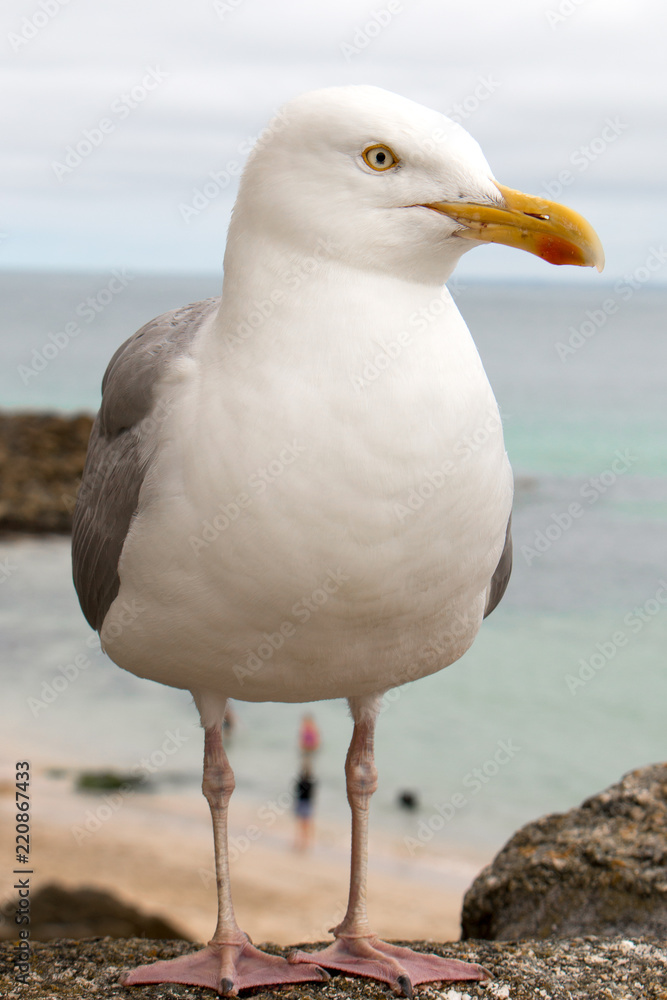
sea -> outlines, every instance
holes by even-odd
[[[523,824],[545,814],[569,809],[634,769],[667,758],[667,530],[667,290],[650,284],[573,284],[564,278],[548,285],[453,283],[452,290],[474,337],[503,413],[507,447],[515,473],[514,568],[508,591],[465,657],[444,671],[387,694],[377,729],[379,787],[372,804],[372,824],[411,843],[495,851]],[[108,661],[82,617],[71,581],[69,540],[63,536],[5,537],[0,540],[0,681],[2,685],[2,745],[7,764],[26,759],[54,770],[150,771],[151,787],[188,796],[200,794],[202,735],[190,694],[136,678]],[[0,403],[6,410],[93,412],[99,404],[100,380],[115,347],[147,320],[177,305],[218,294],[218,275],[140,275],[120,269],[103,274],[0,274],[1,333]],[[304,712],[313,712],[323,740],[315,762],[319,814],[347,821],[343,766],[352,725],[344,701],[306,705],[237,703],[228,752],[237,775],[237,796],[256,806],[289,799],[298,767],[297,733]],[[419,808],[408,812],[398,804],[403,792],[412,792]]]

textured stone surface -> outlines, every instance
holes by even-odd
[[[667,949],[652,941],[590,938],[575,940],[528,941],[516,943],[468,942],[440,945],[427,942],[401,942],[422,951],[429,951],[468,961],[481,962],[495,977],[486,983],[428,984],[418,988],[415,994],[428,1000],[589,1000],[667,1000]],[[0,995],[7,1000],[82,1000],[112,998],[119,1000],[213,1000],[215,993],[205,989],[169,984],[123,988],[118,981],[122,971],[144,962],[173,957],[194,949],[184,942],[103,939],[60,941],[34,946],[27,984],[17,982],[13,969],[16,945],[0,944]],[[285,1000],[385,1000],[393,994],[381,984],[370,980],[339,975],[324,983],[306,983],[279,988],[250,990],[244,995],[266,998],[279,997]],[[264,945],[267,950],[286,955],[290,949]],[[310,951],[319,946],[305,945]]]
[[[83,888],[70,890],[54,884],[47,885],[34,895],[31,901],[31,935],[34,940],[45,941],[63,938],[79,938],[109,936],[116,938],[130,938],[134,937],[172,939],[182,939],[181,935],[166,921],[159,917],[141,913],[135,908],[124,903],[111,893],[96,888]],[[7,924],[0,928],[0,937],[15,938],[17,928]]]
[[[0,531],[43,532],[70,532],[75,500],[83,468],[93,418],[84,414],[71,417],[37,413],[0,414]]]
[[[481,938],[503,940],[557,936],[570,937],[592,934],[603,936],[615,934],[653,936],[667,941],[667,764],[657,764],[631,772],[618,783],[566,813],[547,816],[522,828],[475,880],[465,897],[462,916],[462,938]]]

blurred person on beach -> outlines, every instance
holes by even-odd
[[[314,718],[313,714],[305,714],[302,719],[299,735],[299,746],[301,753],[303,767],[308,766],[313,754],[320,748],[320,733]]]
[[[301,851],[307,850],[312,844],[314,827],[313,820],[314,793],[316,784],[313,774],[313,758],[320,746],[320,734],[313,715],[308,713],[303,715],[299,732],[300,772],[295,784],[295,792],[294,807],[296,823],[295,849]]]
[[[314,826],[313,817],[314,795],[316,783],[309,766],[304,763],[295,784],[295,792],[294,807],[296,822],[295,848],[298,852],[307,850],[312,846]]]

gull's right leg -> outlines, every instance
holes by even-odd
[[[228,803],[235,785],[233,773],[223,746],[220,723],[205,729],[204,765],[202,790],[209,803],[213,825],[218,903],[218,918],[214,936],[205,948],[191,954],[138,967],[120,978],[124,986],[154,983],[177,983],[211,988],[221,995],[234,995],[243,988],[327,979],[329,975],[315,964],[295,965],[280,957],[267,954],[254,947],[236,922],[231,896],[227,829]]]

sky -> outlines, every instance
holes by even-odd
[[[373,83],[454,116],[480,143],[497,179],[503,184],[564,202],[584,214],[598,231],[607,254],[606,280],[614,281],[654,262],[653,281],[667,281],[667,263],[653,253],[667,242],[666,176],[667,12],[660,0],[476,0],[466,3],[431,0],[336,1],[212,0],[4,0],[0,36],[3,116],[1,158],[0,269],[106,271],[122,266],[137,272],[220,272],[226,233],[241,168],[251,143],[282,103],[298,93],[319,87],[355,83]],[[485,246],[463,257],[458,274],[481,279],[551,280],[560,269],[509,248]],[[567,269],[570,280],[595,281],[596,271]]]

